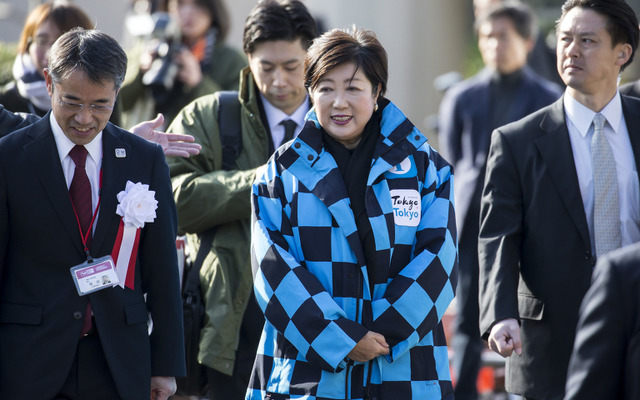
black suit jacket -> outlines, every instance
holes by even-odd
[[[481,225],[479,238],[481,331],[486,339],[492,326],[498,321],[512,317],[521,321],[522,356],[513,355],[507,359],[506,386],[508,391],[534,398],[562,398],[567,368],[574,337],[580,303],[590,284],[592,268],[594,264],[587,221],[582,200],[563,108],[563,99],[521,120],[498,129],[493,132],[481,209]],[[640,160],[640,100],[622,96],[622,106],[634,153],[636,171]]]
[[[149,399],[150,376],[179,376],[184,374],[182,316],[175,244],[176,216],[168,170],[162,149],[109,123],[103,132],[103,180],[99,213],[90,251],[94,258],[111,254],[121,218],[116,214],[117,194],[124,189],[128,180],[148,184],[158,200],[157,218],[142,228],[135,272],[135,290],[117,286],[79,297],[69,270],[86,259],[49,120],[48,114],[37,123],[0,139],[0,398],[52,399],[68,376],[78,342],[86,305],[90,299],[100,340],[117,387],[122,399]],[[126,158],[115,157],[115,148],[125,150]],[[153,319],[153,332],[148,334],[148,315]]]
[[[39,120],[41,118],[32,114],[26,114],[14,113],[7,110],[4,106],[0,104],[0,138],[9,134],[19,129],[27,126]]]
[[[640,369],[640,244],[634,244],[610,253],[599,261],[594,272],[593,282],[582,303],[574,347],[569,366],[565,399],[585,400],[616,399],[640,399],[640,381],[638,377]]]
[[[621,94],[630,96],[635,97],[640,97],[640,80],[635,80],[637,81],[630,82],[620,86],[619,90]]]

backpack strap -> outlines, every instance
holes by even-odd
[[[238,91],[219,91],[218,114],[218,121],[222,151],[222,169],[227,171],[235,169],[235,162],[241,150],[242,146],[241,111],[241,105],[238,96]]]
[[[235,168],[235,161],[241,150],[242,144],[241,115],[241,106],[238,97],[238,91],[219,91],[218,116],[218,120],[222,153],[222,166],[223,170],[231,170]],[[199,272],[206,256],[210,252],[217,227],[213,227],[208,230],[200,234],[201,240],[201,244],[192,266],[189,270],[183,291],[187,297],[186,301],[190,304],[193,295],[199,291]]]

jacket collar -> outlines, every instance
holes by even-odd
[[[245,67],[240,73],[239,98],[242,105],[251,113],[256,115],[260,115],[260,110],[258,105],[259,99],[259,91],[256,86],[253,76],[249,67]]]
[[[590,248],[590,240],[589,231],[580,191],[571,144],[565,119],[563,96],[549,107],[540,124],[541,131],[535,142],[539,152],[546,164],[550,175],[567,210],[578,230],[585,244]]]
[[[382,98],[379,102],[382,114],[380,134],[374,153],[374,158],[368,180],[367,185],[372,185],[375,180],[386,171],[399,164],[406,158],[427,142],[427,138],[417,129],[395,105],[386,98]],[[309,167],[313,168],[315,163],[324,158],[332,159],[326,164],[321,164],[317,166],[327,168],[326,172],[337,167],[332,157],[325,151],[322,140],[321,127],[315,109],[311,108],[306,117],[307,122],[303,130],[290,148],[304,158],[310,161],[313,152],[313,163],[308,163]],[[306,151],[302,153],[298,150],[306,147]],[[294,144],[298,143],[299,147]]]
[[[123,131],[112,124],[108,123],[103,132],[103,139],[102,185],[101,192],[100,209],[92,244],[92,250],[111,254],[113,243],[104,242],[106,238],[111,236],[111,230],[118,227],[120,218],[115,212],[117,207],[117,194],[121,191],[125,189],[127,180],[130,174],[127,172],[133,170],[134,155],[128,142],[123,140]]]

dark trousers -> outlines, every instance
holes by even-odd
[[[456,331],[454,335],[452,345],[454,352],[452,363],[453,370],[456,377],[456,384],[454,391],[456,400],[478,400],[477,380],[481,364],[481,355],[485,346],[479,331],[479,263],[477,250],[479,229],[479,209],[472,204],[469,209],[462,234],[459,241],[459,256],[458,283],[456,294],[457,313],[456,318]]]
[[[264,317],[262,311],[259,307],[252,290],[250,298],[241,324],[239,342],[234,365],[233,374],[231,376],[207,367],[208,393],[209,400],[243,400],[245,397],[262,330],[264,323]]]
[[[97,334],[91,334],[80,339],[73,364],[66,381],[60,391],[54,400],[119,400],[120,398],[107,363],[99,338]]]

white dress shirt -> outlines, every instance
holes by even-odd
[[[305,117],[309,109],[309,103],[308,94],[302,104],[295,110],[293,114],[289,115],[280,109],[274,106],[261,94],[260,94],[271,133],[271,134],[275,149],[281,146],[285,135],[284,126],[280,124],[283,121],[289,119],[293,120],[297,125],[294,135],[295,138],[303,128],[305,121]]]
[[[623,114],[620,94],[616,93],[614,97],[604,108],[600,113],[606,118],[604,133],[609,143],[615,159],[619,196],[619,201],[622,241],[623,246],[640,241],[640,184],[634,156],[630,141],[626,122]],[[593,133],[592,121],[596,113],[580,103],[565,92],[564,101],[565,114],[581,193],[590,233],[592,248],[595,249],[593,218],[594,193],[591,154],[591,140]]]
[[[98,205],[100,184],[100,174],[102,159],[103,149],[101,137],[103,136],[101,131],[91,142],[84,146],[88,152],[85,168],[89,180],[91,185],[92,199],[92,214]],[[54,117],[53,113],[50,113],[50,122],[62,167],[68,189],[71,184],[75,170],[75,164],[68,154],[75,145],[64,133]],[[94,221],[93,230],[95,230],[96,223]]]

